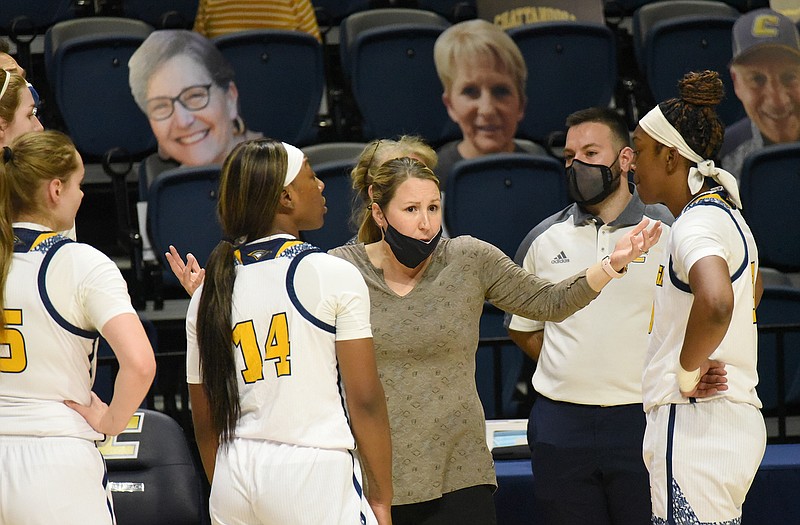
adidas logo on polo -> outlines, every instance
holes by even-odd
[[[554,257],[551,261],[551,264],[557,264],[566,263],[570,262],[569,258],[565,255],[564,251],[562,251]]]

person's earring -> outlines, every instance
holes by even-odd
[[[246,130],[246,126],[241,116],[237,115],[237,116],[234,120],[234,135],[242,135]]]

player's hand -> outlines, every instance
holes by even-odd
[[[170,245],[169,250],[165,255],[171,269],[189,295],[191,296],[202,283],[205,275],[205,270],[201,268],[195,257],[191,253],[187,254],[187,259],[185,263],[179,253],[174,246]]]
[[[91,398],[89,406],[85,406],[71,400],[65,400],[64,402],[67,406],[80,414],[94,430],[102,434],[113,436],[118,434],[124,429],[129,421],[114,421],[107,404],[100,399],[94,392],[91,392]]]
[[[690,392],[680,392],[685,397],[704,398],[713,396],[728,389],[725,365],[723,362],[709,359],[701,367],[701,377],[695,389]]]

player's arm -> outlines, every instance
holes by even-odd
[[[367,479],[367,498],[380,524],[387,525],[391,523],[392,482],[391,473],[391,442],[387,409],[384,392],[378,376],[372,338],[336,341],[336,352],[340,371],[344,384],[351,425]]]
[[[219,437],[213,425],[210,404],[205,388],[203,384],[188,384],[190,400],[192,409],[192,418],[195,437],[203,467],[209,483],[213,480],[217,448],[218,450]]]
[[[69,400],[64,402],[83,416],[94,430],[107,435],[117,435],[125,428],[136,409],[140,406],[151,385],[155,375],[156,365],[153,350],[138,316],[133,313],[125,313],[115,316],[105,323],[101,331],[114,353],[119,364],[119,371],[115,381],[113,398],[108,406],[93,393],[90,406],[84,406]]]
[[[762,277],[760,269],[756,272],[756,277],[754,285],[754,306],[757,308],[760,303],[763,293],[764,289]]]
[[[531,332],[520,331],[509,328],[508,331],[510,337],[517,346],[524,351],[526,355],[535,361],[538,361],[541,351],[543,343],[543,330],[539,330]]]
[[[680,354],[680,365],[684,371],[692,372],[699,369],[699,375],[703,376],[716,362],[709,361],[709,356],[716,350],[727,332],[732,318],[734,303],[734,296],[727,263],[723,258],[714,255],[701,258],[693,264],[689,272],[689,283],[694,297]],[[697,388],[687,390],[684,383],[680,390],[687,396],[695,397]],[[703,395],[711,395],[706,390]]]

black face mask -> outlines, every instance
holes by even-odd
[[[592,205],[601,202],[619,187],[621,171],[614,174],[611,168],[618,162],[619,152],[617,158],[611,166],[607,166],[596,164],[589,164],[576,159],[566,169],[569,193],[572,199],[580,205]]]
[[[384,239],[399,262],[409,268],[415,268],[421,264],[435,249],[441,237],[442,233],[441,226],[438,233],[434,238],[427,242],[423,241],[404,235],[391,226],[387,221],[387,227],[384,231]]]

